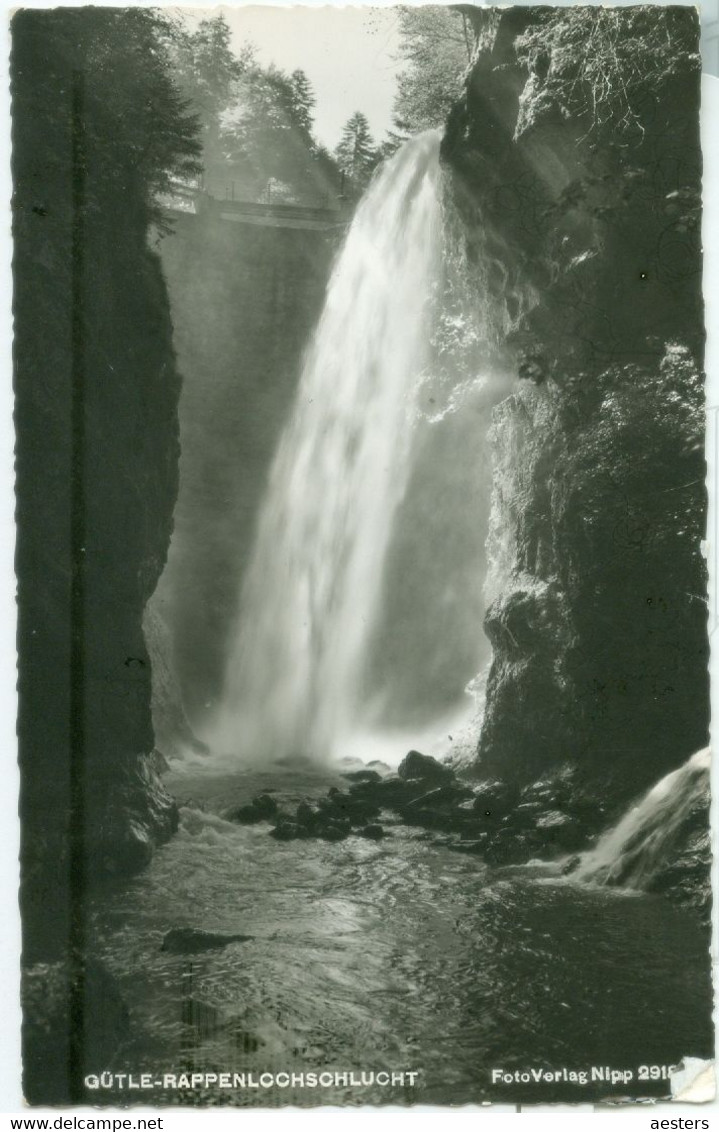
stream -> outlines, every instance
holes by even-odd
[[[325,792],[331,784],[346,785],[337,772],[308,767],[269,772],[172,774],[167,784],[182,805],[180,829],[143,874],[96,898],[91,913],[92,946],[114,974],[131,1013],[131,1039],[115,1068],[161,1074],[400,1070],[419,1072],[415,1085],[252,1089],[154,1089],[139,1096],[121,1095],[121,1102],[258,1105],[505,1102],[553,1100],[588,1101],[606,1096],[667,1094],[667,1080],[637,1082],[641,1067],[672,1066],[686,1056],[711,1057],[711,978],[708,939],[694,914],[653,895],[542,875],[542,869],[492,869],[383,814],[389,837],[376,843],[353,836],[337,844],[314,839],[281,843],[268,836],[269,825],[237,826],[219,815],[261,791],[272,791],[284,806]],[[492,1070],[588,1070],[593,1066],[632,1070],[635,1082],[626,1088],[600,1082],[547,1085],[491,1083]],[[192,955],[162,952],[163,935],[176,927],[252,935],[252,940]]]

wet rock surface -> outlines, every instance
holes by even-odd
[[[712,897],[711,877],[712,863],[712,850],[709,820],[709,805],[703,810],[698,809],[689,827],[685,832],[675,858],[660,871],[648,887],[650,891],[665,895],[679,903],[693,907],[698,911],[704,924],[709,928],[711,921]]]
[[[161,951],[177,954],[192,954],[226,947],[232,943],[241,943],[251,941],[254,937],[250,935],[213,933],[199,929],[189,928],[175,928],[167,932],[163,939]]]
[[[275,799],[270,795],[266,793],[255,797],[249,804],[234,808],[227,812],[226,819],[241,824],[254,824],[272,819],[277,813],[278,805]]]
[[[398,775],[400,779],[411,781],[436,782],[444,781],[452,775],[451,769],[430,756],[425,755],[417,751],[413,750],[407,754],[398,767]]]
[[[604,797],[623,805],[706,745],[708,725],[706,567],[700,548],[706,525],[700,227],[696,211],[701,175],[698,129],[699,71],[693,53],[679,49],[670,66],[657,68],[652,99],[636,96],[638,136],[628,149],[616,144],[620,122],[592,123],[589,103],[558,125],[564,112],[555,82],[562,67],[563,37],[582,12],[553,16],[557,37],[528,61],[521,44],[539,39],[546,16],[528,9],[508,9],[496,16],[476,8],[468,16],[478,34],[477,51],[467,74],[465,96],[453,109],[441,147],[472,260],[501,262],[502,272],[477,291],[477,303],[503,326],[499,360],[524,381],[494,409],[492,430],[494,486],[488,548],[495,565],[484,628],[494,647],[478,754],[481,772],[525,786],[567,760],[579,765]],[[687,43],[696,35],[696,15],[678,10],[666,13],[672,44]]]
[[[484,857],[487,862],[496,865],[525,863],[534,858],[552,860],[586,847],[607,821],[603,806],[579,786],[572,771],[565,767],[522,788],[497,779],[482,781],[464,781],[451,766],[413,750],[402,762],[396,774],[366,776],[362,771],[354,773],[347,791],[331,786],[326,795],[310,802],[300,801],[294,813],[278,811],[271,835],[281,841],[309,838],[341,840],[354,835],[377,841],[389,835],[386,824],[400,824],[425,830],[429,839],[439,838],[452,849]],[[240,808],[253,815],[252,805]]]
[[[712,895],[711,881],[712,857],[710,822],[710,785],[708,776],[685,811],[682,819],[670,833],[667,828],[669,824],[665,819],[663,828],[653,833],[654,847],[660,850],[652,856],[651,833],[648,839],[645,831],[639,830],[635,838],[628,841],[624,848],[621,860],[605,883],[619,886],[638,887],[664,896],[679,904],[696,909],[707,929],[711,921]]]

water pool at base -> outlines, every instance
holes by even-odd
[[[416,1087],[366,1087],[164,1090],[117,1094],[119,1103],[277,1105],[579,1101],[627,1094],[617,1086],[558,1084],[491,1085],[491,1070],[619,1068],[634,1070],[631,1096],[667,1094],[667,1082],[636,1083],[639,1066],[674,1065],[685,1056],[712,1057],[709,939],[694,914],[655,896],[488,868],[477,859],[436,844],[424,833],[396,824],[377,844],[353,836],[342,842],[273,840],[267,824],[244,827],[225,822],[218,814],[268,787],[286,804],[326,791],[336,777],[318,772],[253,774],[176,778],[169,784],[183,806],[179,833],[157,853],[146,873],[95,898],[91,920],[92,944],[116,977],[131,1014],[131,1039],[112,1068],[155,1075],[206,1072],[419,1071]],[[164,934],[177,926],[253,936],[253,940],[194,955],[162,952]]]

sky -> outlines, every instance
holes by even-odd
[[[303,69],[312,83],[317,100],[315,108],[315,136],[332,150],[339,140],[343,124],[358,109],[366,115],[376,141],[380,141],[391,124],[397,72],[401,69],[397,17],[392,9],[372,8],[222,6],[213,10],[183,9],[194,19],[222,11],[231,30],[233,48],[237,53],[249,39],[256,45],[258,61],[264,65],[273,62],[283,70]]]

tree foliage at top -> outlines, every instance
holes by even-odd
[[[260,192],[269,184],[275,186],[275,195],[292,195],[301,195],[313,189],[317,149],[312,134],[312,110],[315,96],[304,72],[297,70],[291,76],[272,65],[266,68],[254,65],[249,67],[234,85],[232,101],[221,116],[220,143],[223,159],[237,170],[237,175],[250,190]]]
[[[462,79],[471,58],[474,45],[474,35],[466,15],[453,9],[432,5],[418,7],[400,6],[397,10],[401,40],[400,52],[406,66],[398,79],[398,90],[394,110],[396,123],[400,136],[443,125],[453,103],[461,91]]]
[[[292,118],[299,128],[310,138],[313,125],[313,111],[316,101],[312,86],[305,72],[300,69],[295,69],[291,74],[289,82],[291,94],[291,106]]]
[[[178,19],[168,26],[168,40],[173,56],[175,79],[200,120],[204,149],[216,144],[220,115],[231,100],[234,84],[253,62],[253,52],[250,46],[237,57],[230,48],[230,30],[223,15],[203,19],[194,33],[190,32]]]
[[[64,133],[72,129],[63,100],[70,88],[77,87],[76,113],[82,119],[83,153],[87,173],[86,190],[92,199],[122,197],[145,210],[148,219],[159,219],[157,195],[168,190],[173,177],[192,177],[199,168],[198,120],[173,80],[173,65],[169,45],[170,26],[162,14],[149,8],[87,9],[59,9],[46,14],[46,21],[26,19],[26,13],[20,13],[23,48],[47,58],[47,66],[36,78],[37,100],[45,97],[49,112],[45,134],[37,145],[70,145]],[[64,151],[47,157],[60,163],[65,157]],[[46,48],[51,37],[52,52]]]
[[[178,21],[173,28],[177,78],[183,92],[201,119],[205,184],[212,195],[221,196],[231,188],[233,194],[252,199],[270,196],[275,199],[322,199],[338,182],[337,171],[328,153],[313,138],[314,91],[306,73],[299,68],[289,74],[274,65],[260,66],[252,44],[245,44],[237,55],[232,48],[230,30],[222,14],[203,19],[194,31]]]

